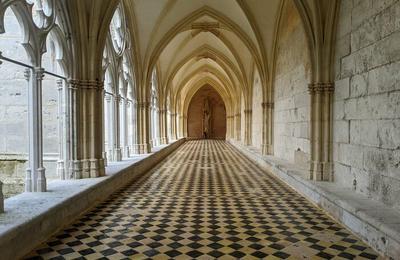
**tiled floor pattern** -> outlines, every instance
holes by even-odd
[[[374,259],[379,258],[375,252],[340,225],[336,223],[320,210],[282,183],[263,171],[229,145],[222,141],[201,140],[187,142],[154,170],[115,194],[106,201],[42,245],[29,256],[35,259],[190,259],[261,259]]]

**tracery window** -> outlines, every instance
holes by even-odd
[[[68,75],[68,70],[64,65],[68,63],[65,57],[70,57],[70,48],[66,40],[66,33],[64,13],[55,11],[63,9],[58,6],[61,2],[48,0],[36,0],[16,1],[0,1],[0,21],[0,83],[1,87],[0,102],[0,111],[4,111],[5,115],[0,117],[0,151],[0,163],[6,165],[0,172],[0,181],[5,182],[7,197],[24,191],[46,191],[46,180],[54,178],[66,178],[67,173],[65,166],[68,160],[67,141],[65,101],[68,95],[65,79]]]
[[[104,51],[103,66],[105,74],[105,81],[106,89],[104,97],[105,107],[104,119],[105,125],[105,134],[104,157],[109,161],[119,161],[123,158],[129,158],[133,153],[135,139],[133,133],[136,123],[134,119],[136,113],[134,84],[132,84],[134,79],[133,70],[133,63],[131,57],[131,44],[124,14],[123,4],[120,4],[117,8],[110,23],[106,46]]]

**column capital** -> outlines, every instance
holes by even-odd
[[[138,101],[137,104],[138,107],[143,108],[147,108],[152,104],[148,101]]]
[[[243,113],[247,114],[251,114],[252,113],[252,109],[247,109],[243,111],[245,112]]]
[[[91,89],[103,91],[104,87],[104,82],[99,80],[87,80],[73,79],[69,79],[68,81],[71,87],[71,88],[80,89]]]
[[[60,79],[56,81],[56,85],[57,83],[58,90],[62,90],[63,86],[63,80]]]
[[[31,69],[30,68],[26,68],[24,71],[24,76],[27,81],[29,81],[31,76]]]
[[[260,105],[262,105],[262,108],[269,108],[273,109],[274,107],[274,102],[264,102]]]
[[[334,83],[325,83],[319,82],[317,83],[310,83],[308,89],[311,94],[314,93],[330,93],[334,92]]]

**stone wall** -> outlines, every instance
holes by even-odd
[[[252,117],[252,145],[257,148],[261,149],[262,148],[262,144],[263,116],[262,118],[263,112],[262,106],[263,98],[262,85],[258,71],[256,70],[254,74],[253,85]]]
[[[335,182],[396,208],[400,210],[400,59],[400,1],[396,0],[378,1],[371,0],[353,1],[342,0],[337,36],[335,65],[336,71],[336,85],[334,97],[334,156]]]
[[[298,162],[299,157],[303,165],[309,158],[310,151],[309,132],[310,110],[310,97],[308,91],[308,85],[310,81],[310,61],[305,33],[302,24],[301,20],[294,5],[293,1],[286,1],[281,21],[282,22],[279,35],[274,86],[274,99],[275,103],[274,118],[274,154],[278,157],[293,162]]]
[[[211,121],[210,134],[209,138],[226,139],[226,114],[224,102],[216,90],[210,86],[206,85],[199,90],[193,97],[190,103],[188,111],[188,138],[203,138],[203,110],[205,101],[208,97],[211,112],[211,116],[210,121]]]
[[[28,83],[24,77],[25,68],[8,62],[3,62],[0,66],[0,179],[4,184],[3,188],[5,196],[9,197],[24,191],[24,185],[25,171],[27,167],[28,153]],[[56,173],[56,163],[58,156],[58,120],[57,116],[58,96],[56,83],[56,79],[52,76],[46,75],[43,82],[43,147],[45,155],[45,159],[46,175],[48,179],[57,178]],[[5,24],[6,34],[0,34],[0,51],[2,51],[4,56],[26,63],[30,63],[25,50],[20,43],[22,38],[22,33],[17,20],[9,8],[5,17]],[[44,56],[43,61],[45,67],[54,71],[58,69],[49,49],[49,53]]]

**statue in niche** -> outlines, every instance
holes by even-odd
[[[211,113],[210,106],[208,98],[206,98],[204,103],[203,112],[203,138],[206,139],[210,137],[210,131]]]

